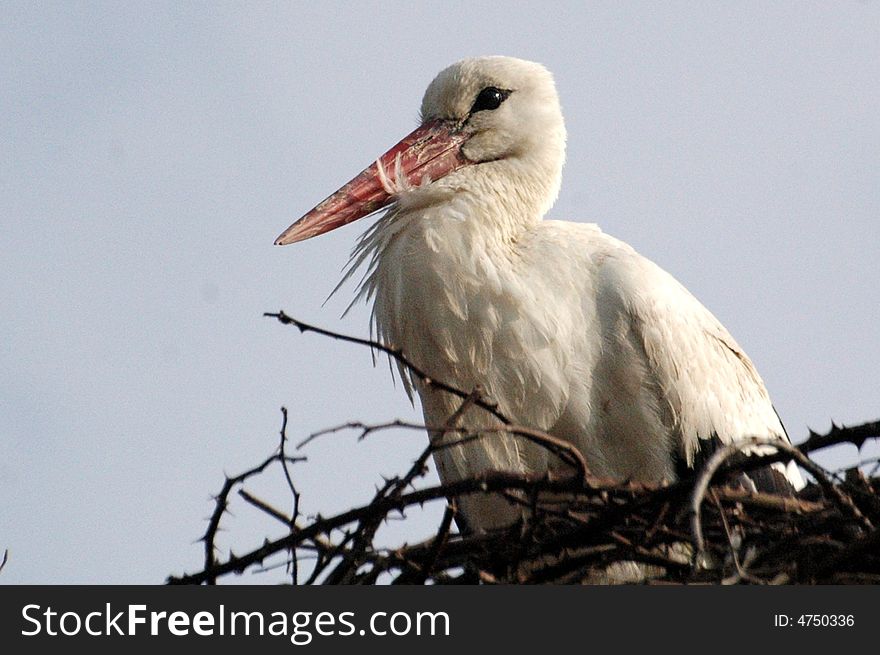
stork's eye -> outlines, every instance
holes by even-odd
[[[477,112],[485,110],[492,110],[497,109],[506,98],[510,95],[510,91],[500,89],[490,86],[481,90],[476,99],[470,111],[471,115]]]

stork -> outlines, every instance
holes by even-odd
[[[579,448],[593,475],[652,483],[673,480],[697,461],[708,445],[759,437],[788,440],[756,367],[722,324],[673,277],[626,244],[602,232],[596,225],[543,219],[559,193],[567,135],[552,75],[541,64],[495,56],[461,60],[439,73],[423,96],[420,126],[371,165],[284,231],[274,243],[282,246],[317,236],[387,207],[384,215],[359,238],[347,275],[365,265],[367,270],[356,298],[373,299],[372,323],[379,339],[401,349],[409,360],[429,375],[466,391],[477,388],[514,422],[544,431]],[[488,470],[542,472],[558,465],[543,447],[517,438],[493,436],[438,450],[434,456],[441,480],[452,481]],[[418,391],[427,425],[442,426],[461,401],[401,371],[408,393]],[[515,512],[505,500],[472,497],[461,502],[465,520],[471,529],[488,529],[512,521]],[[778,464],[763,482],[804,485],[796,466]],[[495,418],[473,407],[462,422],[476,429],[498,425]]]

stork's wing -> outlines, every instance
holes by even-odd
[[[617,338],[625,341],[631,357],[639,358],[644,374],[644,391],[656,397],[655,415],[673,438],[672,455],[690,469],[716,445],[752,437],[788,439],[762,379],[746,354],[720,322],[673,277],[626,246],[616,250],[605,258],[600,267],[598,295],[600,311],[610,314],[604,321],[615,320]],[[777,467],[796,488],[804,485],[794,465]],[[775,488],[778,475],[766,471],[759,486]]]

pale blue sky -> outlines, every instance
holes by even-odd
[[[880,283],[880,3],[487,3],[470,1],[418,3],[3,3],[0,25],[0,262],[0,498],[0,547],[11,551],[0,583],[153,583],[200,564],[200,536],[224,470],[233,473],[262,459],[275,447],[282,403],[290,407],[292,437],[347,420],[419,419],[385,365],[373,368],[369,352],[282,327],[260,315],[281,308],[304,320],[366,336],[367,308],[360,306],[341,321],[351,287],[322,307],[363,224],[285,249],[271,245],[280,231],[414,127],[422,91],[438,70],[467,55],[506,54],[541,61],[556,74],[570,141],[563,190],[551,217],[598,223],[671,271],[721,319],[754,359],[794,440],[835,420],[848,423],[880,418]],[[423,446],[423,435],[402,433],[357,444],[349,437],[328,438],[309,449],[310,461],[296,469],[308,510],[329,513],[367,499],[381,475],[400,471]],[[240,551],[279,530],[240,506],[223,543]],[[420,537],[441,511],[436,507],[390,536]],[[285,489],[278,477],[252,489],[278,500]],[[855,449],[845,449],[832,462],[856,461]]]

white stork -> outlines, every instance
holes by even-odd
[[[692,467],[707,444],[755,437],[788,438],[753,363],[719,321],[667,272],[594,225],[543,219],[559,192],[567,136],[552,76],[541,64],[498,56],[463,60],[443,70],[429,85],[421,105],[421,125],[364,171],[289,227],[275,242],[281,246],[313,237],[387,207],[387,211],[361,238],[353,254],[348,275],[365,262],[368,268],[358,296],[374,300],[372,317],[379,340],[395,346],[429,375],[466,391],[479,387],[515,423],[536,428],[576,445],[594,475],[653,483],[677,478],[683,467]],[[441,480],[448,481],[489,469],[542,471],[557,465],[541,446],[495,434],[434,454]],[[428,388],[402,373],[408,391],[418,390],[427,425],[443,426],[461,400]],[[480,499],[463,502],[464,517],[470,528],[483,529],[510,522],[514,511],[505,501]],[[764,481],[804,484],[792,463],[765,476]],[[474,408],[463,423],[475,427],[497,426],[497,419]]]

